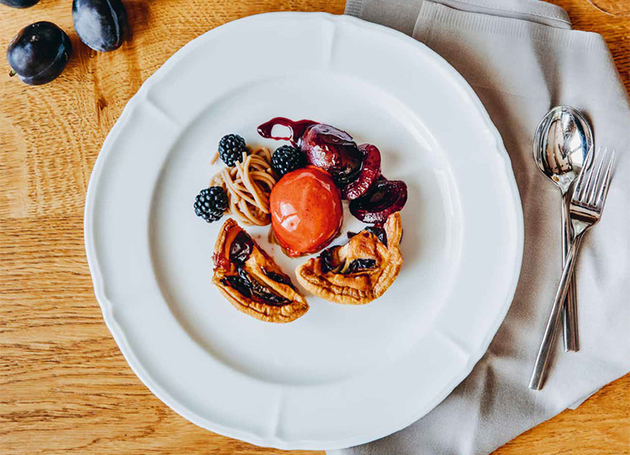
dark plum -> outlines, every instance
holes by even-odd
[[[351,213],[362,222],[380,224],[385,222],[390,214],[401,210],[405,204],[407,199],[407,186],[403,181],[391,180],[391,181],[381,177],[373,186],[367,194],[360,198],[351,201],[349,207]]]
[[[126,10],[121,0],[73,0],[72,9],[72,16],[75,29],[80,39],[88,46],[96,51],[105,52],[113,51],[121,46],[127,36],[129,25]]]
[[[361,169],[363,155],[350,135],[346,132],[326,124],[317,124],[307,128],[300,142],[300,147],[307,157],[309,163],[329,172],[340,186],[345,186],[356,178]]]
[[[17,74],[22,81],[30,85],[40,85],[50,82],[59,76],[66,66],[72,52],[71,42],[67,34],[53,23],[43,21],[32,24],[22,29],[9,45],[7,52],[7,60],[12,69],[11,75]]]
[[[0,0],[0,3],[7,5],[14,8],[28,8],[32,6],[33,6],[39,2],[39,0]]]
[[[363,155],[363,160],[360,172],[357,177],[344,188],[342,190],[343,198],[351,200],[356,199],[367,193],[377,180],[381,173],[381,156],[380,152],[376,146],[369,144],[363,144],[358,147]]]

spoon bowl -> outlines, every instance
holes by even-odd
[[[567,193],[572,183],[578,176],[593,145],[593,134],[589,123],[579,111],[569,106],[557,106],[550,110],[541,121],[535,133],[534,146],[534,158],[540,170],[548,177],[558,185],[563,195]]]

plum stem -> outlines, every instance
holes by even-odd
[[[13,70],[12,70],[8,73],[9,77],[14,77],[17,73]]]

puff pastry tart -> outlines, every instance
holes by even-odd
[[[300,284],[314,294],[332,302],[357,305],[369,303],[382,295],[398,277],[403,260],[399,247],[402,234],[401,215],[397,212],[390,215],[382,228],[370,227],[353,236],[345,246],[334,246],[323,251],[317,258],[313,258],[297,268],[297,278]]]
[[[215,267],[212,281],[235,308],[257,319],[268,322],[285,323],[293,321],[306,313],[309,307],[304,297],[297,292],[290,279],[267,253],[232,219],[227,219],[221,229],[215,247],[213,259]]]

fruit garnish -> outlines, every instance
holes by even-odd
[[[381,177],[372,187],[368,193],[360,198],[351,201],[349,207],[351,213],[362,222],[379,224],[385,222],[390,214],[400,211],[406,203],[407,197],[407,186],[403,181],[397,180],[388,180]]]
[[[300,141],[300,147],[305,154],[309,163],[327,171],[332,175],[338,185],[342,187],[355,179],[361,168],[363,155],[350,135],[344,131],[326,124],[317,124],[307,128]]]
[[[242,163],[243,159],[243,154],[248,154],[249,150],[243,137],[237,134],[229,134],[221,138],[218,147],[219,155],[222,161],[229,167],[234,167],[237,161]]]
[[[274,152],[271,159],[271,165],[273,169],[278,175],[282,176],[288,173],[303,167],[306,165],[305,157],[302,151],[295,147],[287,145],[283,145]]]
[[[229,260],[234,263],[238,266],[242,266],[247,260],[251,254],[253,250],[253,241],[249,235],[244,231],[240,231],[236,236],[233,241],[229,251]]]
[[[209,223],[219,220],[227,209],[228,207],[228,198],[225,190],[221,187],[217,186],[212,187],[201,190],[195,199],[194,206],[195,214]]]
[[[407,188],[405,182],[385,179],[381,174],[381,154],[376,146],[369,144],[358,146],[348,133],[333,126],[308,120],[295,121],[282,117],[277,117],[259,126],[258,131],[261,136],[274,139],[289,140],[303,152],[309,164],[326,171],[331,175],[335,183],[341,190],[344,198],[350,200],[350,212],[362,222],[379,224],[384,222],[390,214],[401,210],[407,200]],[[291,133],[287,136],[273,136],[272,129],[279,125],[288,128]]]
[[[343,198],[351,200],[356,199],[366,194],[377,180],[381,173],[381,154],[377,147],[371,144],[363,144],[358,147],[363,155],[362,165],[359,173],[355,180],[346,185],[342,190]]]

